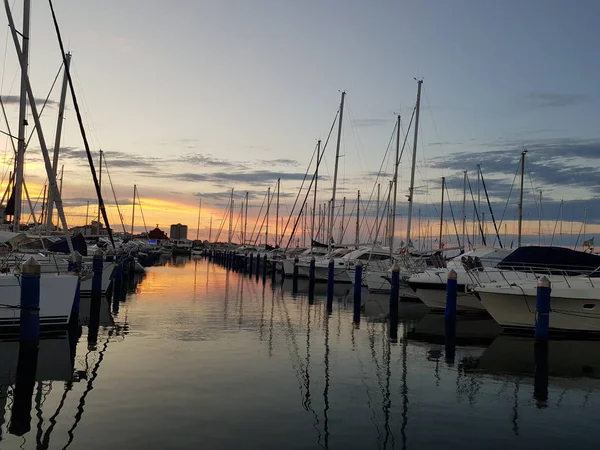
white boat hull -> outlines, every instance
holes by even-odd
[[[40,276],[40,328],[65,328],[69,321],[77,284],[77,278],[73,275],[53,275],[49,274]],[[12,275],[0,275],[0,291],[2,295],[0,303],[10,307],[0,307],[0,329],[11,327],[18,327],[20,323],[20,278]]]
[[[598,288],[593,289],[563,288],[553,288],[551,296],[550,330],[561,331],[590,332],[600,332],[600,280],[598,280]],[[531,329],[535,327],[536,296],[535,284],[528,286],[508,286],[486,287],[477,288],[477,294],[482,304],[498,324],[505,328],[514,329]]]
[[[104,295],[110,286],[112,279],[113,272],[117,264],[113,262],[105,262],[103,268],[101,293]],[[81,281],[80,291],[81,295],[91,295],[93,274],[89,274],[85,279]]]

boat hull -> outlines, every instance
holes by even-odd
[[[68,324],[70,317],[77,284],[77,277],[70,275],[41,275],[40,282],[40,329],[54,329],[65,328]],[[0,287],[2,294],[1,304],[9,306],[0,308],[0,332],[13,328],[18,328],[20,321],[20,284],[20,279],[14,275],[0,275]]]

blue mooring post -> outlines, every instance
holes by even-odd
[[[298,264],[299,260],[298,257],[294,257],[293,277],[293,281],[292,292],[297,294],[298,290],[298,270],[299,272]]]
[[[392,267],[391,289],[389,303],[389,312],[390,326],[389,333],[391,342],[398,342],[398,317],[399,299],[400,277],[400,267],[395,263]]]
[[[41,267],[39,263],[31,256],[22,266],[20,301],[21,306],[20,315],[20,343],[31,343],[36,345],[39,341],[40,331],[40,320],[39,316],[40,304],[40,289]]]
[[[80,301],[81,292],[80,287],[80,274],[82,263],[82,257],[80,253],[75,250],[69,259],[69,271],[73,271],[75,276],[78,278],[75,294],[72,306],[70,322],[74,324],[78,324],[79,319]]]
[[[260,274],[260,255],[261,254],[257,253],[256,260],[256,278],[258,281]]]
[[[268,259],[267,258],[267,254],[265,253],[263,257],[263,279],[266,279],[268,265],[267,263]]]
[[[313,304],[314,303],[314,299],[315,277],[315,266],[316,262],[314,257],[312,257],[310,261],[309,270],[309,304]]]
[[[327,292],[327,312],[330,313],[332,312],[333,304],[334,282],[334,274],[335,276],[334,267],[334,260],[332,257],[329,261],[328,266]]]
[[[92,267],[93,271],[92,288],[92,296],[101,296],[102,292],[103,263],[103,257],[104,255],[101,249],[97,249],[95,253],[94,252]]]
[[[536,343],[547,343],[549,331],[549,321],[551,306],[551,282],[545,276],[538,280],[537,285],[536,307],[535,326],[535,339]]]
[[[547,342],[534,344],[534,360],[535,364],[534,373],[534,391],[533,396],[536,401],[536,408],[543,408],[547,407],[548,393],[548,347]]]
[[[13,402],[9,429],[9,433],[17,436],[22,436],[31,430],[31,416],[33,393],[36,382],[36,376],[39,347],[39,342],[29,342],[21,341],[19,344],[19,349],[16,374],[16,379],[13,394]]]
[[[253,253],[250,253],[249,258],[249,271],[248,271],[251,276],[253,273]]]
[[[362,300],[361,296],[362,294],[362,283],[363,263],[359,260],[355,266],[354,289],[354,301],[353,316],[353,320],[355,324],[360,324],[360,315]]]
[[[457,273],[452,269],[448,272],[447,279],[445,319],[445,360],[448,365],[453,365],[455,361],[456,324],[457,283]]]

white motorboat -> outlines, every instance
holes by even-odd
[[[552,284],[550,322],[550,330],[585,332],[600,332],[600,278],[591,278],[584,276],[571,277],[567,276],[554,276],[549,278]],[[475,287],[475,294],[485,308],[498,324],[505,328],[512,329],[530,329],[535,328],[537,280],[526,280],[519,282],[497,282],[479,285]]]
[[[413,274],[408,278],[408,285],[419,298],[432,310],[445,310],[447,277],[449,270],[454,270],[457,274],[457,311],[468,312],[486,311],[475,295],[465,287],[474,283],[471,276],[465,267],[472,263],[474,269],[479,263],[482,268],[494,267],[513,251],[511,250],[489,247],[482,247],[454,258],[448,262],[447,267],[429,268],[421,272]]]
[[[301,278],[308,278],[309,274],[309,267],[311,258],[315,257],[315,259],[321,258],[327,254],[327,247],[313,247],[304,251],[298,255],[298,276]],[[285,277],[293,277],[295,257],[289,256],[282,260],[283,269]]]
[[[77,277],[73,275],[42,274],[40,278],[40,328],[57,328],[66,327],[69,321],[77,284]],[[18,327],[20,322],[20,307],[21,277],[17,274],[0,274],[0,291],[2,295],[0,302],[0,330],[10,328]]]

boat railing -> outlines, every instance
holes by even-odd
[[[474,285],[482,285],[488,283],[504,283],[509,286],[525,281],[535,281],[545,276],[554,281],[562,280],[570,289],[573,279],[582,280],[586,280],[593,287],[595,287],[594,280],[600,285],[600,268],[596,268],[588,266],[559,265],[555,264],[549,265],[532,265],[524,263],[512,263],[509,265],[502,265],[499,267],[465,267],[467,273]]]

